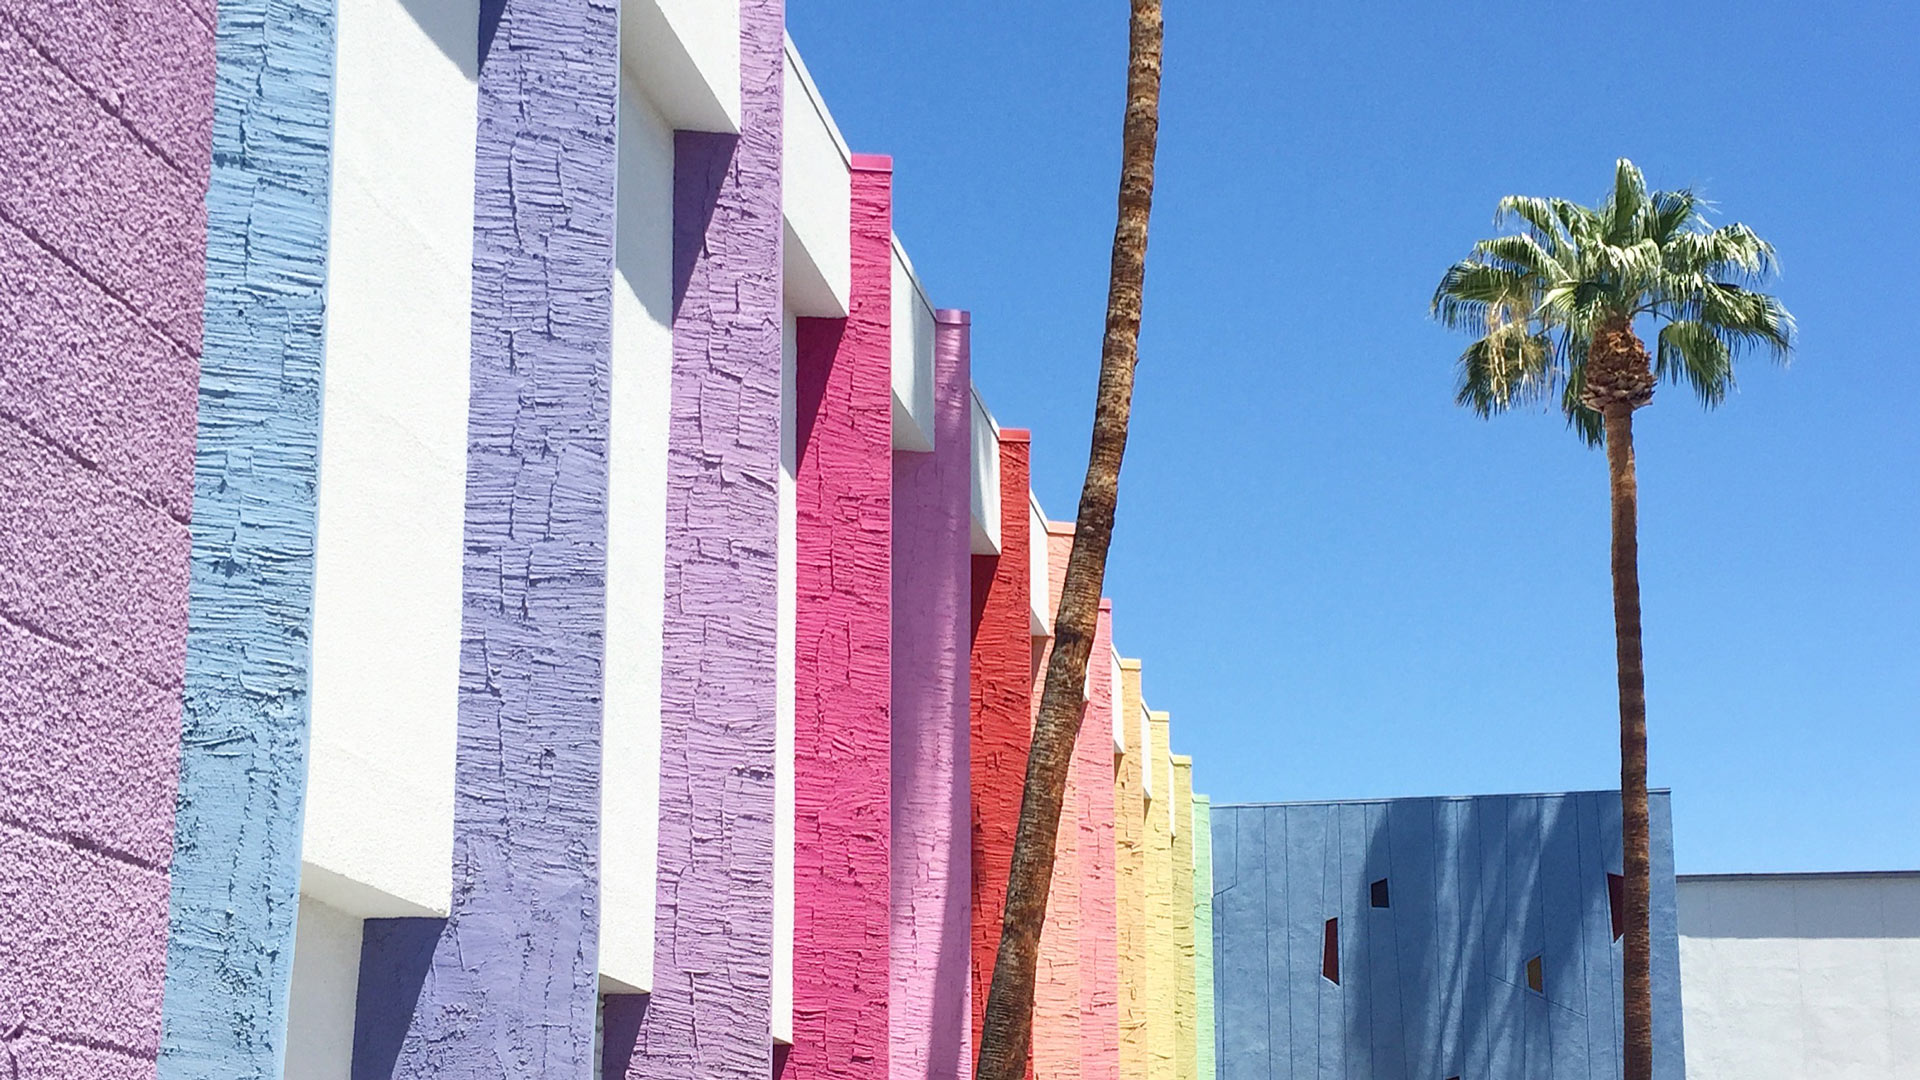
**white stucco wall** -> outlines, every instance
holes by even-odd
[[[785,49],[782,188],[784,293],[787,309],[800,316],[843,317],[848,313],[850,290],[850,153],[796,50],[789,39]]]
[[[1908,1080],[1920,1076],[1920,873],[1899,875],[1780,875],[1681,877],[1678,892],[1683,1011],[1688,1076],[1693,1080]]]
[[[600,971],[609,989],[624,992],[651,990],[656,894],[667,455],[672,349],[672,275],[673,129],[630,76],[623,76],[619,126],[609,468],[606,664],[603,745]]]
[[[1029,491],[1029,580],[1030,633],[1036,637],[1050,637],[1052,633],[1052,621],[1055,611],[1051,609],[1050,565],[1051,561],[1048,521],[1036,497]]]
[[[796,321],[790,311],[783,318],[781,460],[777,494],[776,747],[775,865],[772,976],[772,1035],[777,1041],[792,1044],[795,895],[794,884],[795,836],[795,662],[797,599],[797,410]]]
[[[1001,543],[1000,496],[1000,451],[998,437],[998,425],[976,387],[970,387],[971,411],[970,433],[971,439],[970,469],[971,473],[971,553],[979,555],[998,555]]]
[[[444,914],[449,904],[468,389],[477,1],[439,0],[407,7],[392,0],[340,0],[330,254],[313,643],[312,734],[304,844],[305,890],[362,917]]]
[[[896,236],[892,244],[894,256],[891,282],[893,421],[893,447],[927,453],[933,450],[933,390],[934,312],[929,298],[917,279],[903,246]]]
[[[302,895],[299,905],[286,1046],[285,1080],[350,1080],[352,1046],[363,923],[359,918]]]
[[[740,32],[738,4],[720,0],[626,0],[621,5],[621,50],[623,71],[633,77],[673,129],[737,133],[740,122]]]

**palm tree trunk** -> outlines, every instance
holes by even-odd
[[[1136,363],[1158,123],[1162,36],[1161,0],[1132,0],[1128,78],[1117,224],[1112,249],[1108,303],[1090,455],[1054,629],[1054,642],[1031,746],[1004,907],[1003,928],[987,1002],[977,1068],[977,1080],[1022,1080],[1029,1055],[1037,955],[1053,869],[1056,837],[1073,749],[1081,724],[1083,685],[1092,647],[1116,507],[1118,479],[1127,438]]]
[[[1647,781],[1648,761],[1640,593],[1637,560],[1637,484],[1632,429],[1633,405],[1616,401],[1603,410],[1611,493],[1612,567],[1620,721],[1621,791],[1623,820],[1624,934],[1624,1080],[1652,1080],[1652,1016],[1650,959],[1650,831]]]

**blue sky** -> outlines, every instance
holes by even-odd
[[[1197,786],[1222,801],[1579,789],[1618,785],[1605,465],[1546,413],[1481,421],[1450,402],[1457,340],[1426,319],[1426,302],[1442,269],[1490,229],[1494,201],[1506,192],[1598,199],[1623,154],[1660,187],[1693,186],[1777,243],[1786,269],[1777,289],[1802,326],[1793,367],[1746,366],[1738,393],[1711,415],[1674,387],[1640,415],[1641,535],[1654,784],[1672,787],[1682,872],[1920,868],[1920,371],[1920,258],[1920,80],[1910,62],[1920,10],[1900,4],[1693,3],[1380,5],[1174,0],[1169,12],[1159,168],[1137,397],[1109,581],[1123,651],[1144,658],[1148,701],[1174,714],[1177,750],[1195,755]],[[1113,218],[1125,46],[1124,1],[789,0],[791,31],[853,148],[896,157],[896,225],[937,302],[974,311],[975,378],[1003,423],[1035,430],[1035,487],[1053,517],[1072,518],[1085,459]]]

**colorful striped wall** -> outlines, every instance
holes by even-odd
[[[94,6],[13,0],[0,16],[0,244],[11,272],[1,280],[0,534],[0,1071],[41,1080],[147,1075],[352,1080],[483,1077],[964,1079],[972,1074],[1041,673],[1073,528],[1047,518],[1029,489],[1031,435],[997,425],[972,381],[971,315],[934,307],[892,227],[892,161],[850,152],[789,41],[780,0],[488,0],[423,7],[399,1],[119,0]],[[1206,846],[1168,719],[1143,705],[1139,663],[1118,659],[1126,617],[1102,602],[1048,913],[1031,1073],[1077,1080],[1205,1078],[1196,1035],[1213,976],[1196,939]]]

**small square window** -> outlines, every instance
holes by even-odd
[[[1544,982],[1542,957],[1534,956],[1526,962],[1526,980],[1529,989],[1544,996]]]
[[[1370,903],[1372,908],[1385,909],[1390,907],[1389,879],[1382,878],[1371,883],[1370,890]]]
[[[1622,875],[1608,873],[1607,878],[1608,894],[1613,940],[1618,942],[1624,936],[1626,925],[1624,879]]]

